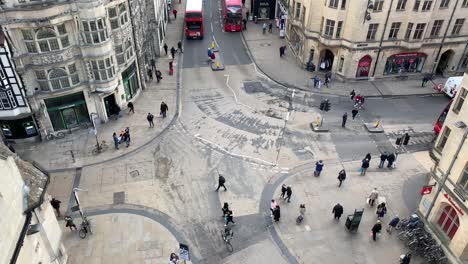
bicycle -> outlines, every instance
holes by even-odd
[[[226,245],[226,247],[229,252],[233,252],[233,247],[230,241],[233,237],[233,231],[229,229],[228,229],[224,231],[221,231],[222,238]]]
[[[88,233],[92,234],[91,224],[89,220],[85,217],[84,216],[82,223],[80,224],[79,237],[83,239],[86,238],[86,237]]]
[[[65,137],[65,133],[61,131],[53,131],[49,130],[47,133],[46,137],[44,138],[49,141],[53,139],[60,139]]]
[[[103,140],[100,144],[96,144],[93,150],[92,151],[93,154],[96,155],[105,151],[108,149],[108,145],[107,145],[106,141]]]

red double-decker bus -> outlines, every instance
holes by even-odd
[[[203,39],[204,32],[203,21],[203,0],[187,0],[185,15],[185,34],[187,38],[196,38]]]
[[[221,0],[222,4],[222,13],[223,17],[224,29],[227,32],[239,32],[241,31],[242,19],[242,0]]]
[[[449,112],[453,100],[451,100],[444,109],[436,121],[434,127],[434,131],[436,135],[440,135],[439,134],[442,128],[448,113],[448,110]]]

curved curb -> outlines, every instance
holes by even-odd
[[[160,224],[170,232],[176,239],[179,243],[188,244],[187,241],[188,241],[182,233],[178,231],[176,227],[172,218],[166,214],[156,209],[144,206],[131,204],[123,204],[121,205],[114,205],[98,207],[94,207],[86,209],[87,216],[96,216],[108,214],[128,214],[137,215],[141,216],[146,217]],[[191,259],[192,263],[199,263],[199,260],[191,254]]]
[[[251,60],[255,65],[258,70],[270,80],[275,83],[287,89],[291,88],[307,92],[314,94],[325,96],[325,95],[343,97],[348,98],[348,95],[345,95],[333,93],[329,93],[317,91],[313,91],[309,89],[286,83],[278,80],[272,77],[269,73],[265,72],[257,62],[251,51],[246,39],[243,31],[241,31],[242,41],[246,49],[248,55]],[[398,98],[413,97],[440,96],[440,93],[425,93],[421,94],[408,94],[400,95],[402,94],[390,95],[369,95],[365,97],[369,98]],[[374,85],[373,82],[370,83]]]
[[[306,164],[300,165],[294,168],[287,174],[281,173],[275,174],[273,177],[266,185],[262,192],[260,201],[259,210],[259,214],[263,214],[269,211],[269,205],[271,200],[274,196],[275,191],[283,181],[290,177],[292,177],[306,169],[310,169],[310,164]],[[289,250],[283,242],[280,237],[278,233],[270,216],[266,214],[265,218],[265,222],[267,226],[273,228],[269,228],[273,240],[280,249],[283,255],[285,256],[289,263],[295,264],[299,263],[296,258]],[[274,180],[273,182],[270,181]]]

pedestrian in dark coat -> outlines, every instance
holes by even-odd
[[[337,178],[339,181],[339,187],[341,187],[342,183],[346,178],[346,172],[343,168],[339,173]]]
[[[225,226],[227,226],[230,222],[234,224],[236,223],[233,221],[233,217],[232,213],[233,214],[231,210],[230,209],[225,217]]]
[[[169,75],[172,76],[173,74],[173,61],[169,61]]]
[[[359,111],[355,108],[352,110],[352,119],[355,120],[355,118],[357,115]]]
[[[126,148],[128,148],[130,144],[131,139],[130,134],[129,128],[128,126],[125,130],[125,138]]]
[[[279,48],[280,52],[280,57],[282,57],[283,56],[285,52],[286,46],[282,46]]]
[[[153,79],[153,77],[152,70],[150,69],[148,69],[147,73],[150,81],[154,80]]]
[[[160,108],[161,114],[163,118],[166,118],[166,114],[168,110],[168,107],[166,103],[164,102],[162,102],[160,106]]]
[[[162,75],[161,71],[156,69],[156,73],[155,74],[157,79],[157,83],[161,82],[159,81],[162,80]]]
[[[173,47],[172,46],[170,50],[171,54],[173,60],[175,57],[176,49]]]
[[[427,83],[429,80],[428,76],[426,75],[425,75],[422,80],[422,84],[421,87],[425,87]]]
[[[182,54],[183,52],[182,45],[181,41],[178,41],[177,45],[178,47],[178,52],[179,50]]]
[[[148,113],[147,116],[147,120],[149,124],[150,129],[151,128],[154,127],[154,121],[153,123],[154,116],[150,113]]]
[[[334,215],[334,219],[338,219],[338,221],[343,213],[343,208],[338,202],[333,208],[332,212]]]
[[[384,203],[382,203],[378,205],[376,212],[378,219],[383,218],[387,211],[386,204]]]
[[[127,105],[127,106],[129,109],[129,113],[135,113],[134,110],[134,106],[132,102],[129,102]]]
[[[172,10],[174,17],[175,20],[177,17],[177,10],[176,9],[173,9],[173,12]]]
[[[220,187],[224,187],[225,191],[227,191],[227,189],[225,185],[226,180],[225,179],[220,173],[218,180],[218,186],[216,190],[217,191],[218,191]]]
[[[292,189],[290,185],[289,185],[286,190],[286,197],[284,199],[285,202],[287,200],[288,203],[290,203],[290,199],[292,194]]]
[[[226,201],[223,205],[222,209],[223,215],[224,218],[228,213],[230,211],[229,209],[229,205]]]
[[[320,176],[322,169],[323,171],[324,164],[322,160],[319,160],[317,163],[316,161],[314,174],[316,177]]]
[[[393,163],[395,162],[396,158],[395,154],[393,153],[392,153],[387,157],[388,163],[387,168],[392,169]]]
[[[119,140],[116,133],[114,131],[113,136],[113,138],[115,149],[117,149],[118,151],[119,147]]]
[[[269,23],[269,24],[268,28],[269,26],[268,32],[271,33],[272,33],[272,25],[273,27],[272,23]]]
[[[52,198],[52,200],[50,202],[53,208],[54,208],[56,212],[58,217],[62,216],[61,215],[60,211],[60,207],[61,201],[54,198]]]
[[[372,236],[374,241],[376,241],[377,232],[378,233],[380,233],[382,228],[380,220],[377,220],[376,224],[375,224],[371,230],[372,232]]]
[[[168,53],[168,47],[166,43],[165,43],[163,47],[165,52],[166,57]]]
[[[354,88],[350,93],[350,100],[353,101],[356,94]]]
[[[365,175],[367,168],[368,170],[369,165],[369,161],[367,159],[363,159],[361,167],[361,174],[359,175],[363,176]]]
[[[283,184],[281,189],[281,193],[280,197],[283,198],[284,198],[287,190],[287,186],[284,184]]]
[[[391,234],[393,230],[393,228],[394,230],[400,221],[400,219],[398,215],[396,215],[389,223],[387,229],[385,230]]]
[[[66,227],[69,227],[71,232],[72,230],[73,232],[73,228],[74,228],[76,232],[77,228],[73,221],[73,218],[68,215],[67,214],[64,218],[64,219],[66,222]]]
[[[273,217],[276,223],[277,222],[278,222],[280,218],[281,214],[280,213],[280,208],[278,204],[275,209],[274,211],[273,209]]]
[[[383,168],[384,165],[386,160],[387,160],[388,156],[388,153],[387,152],[383,152],[380,156],[380,161],[379,168]]]
[[[347,119],[347,112],[345,112],[342,117],[342,128],[345,128],[346,123]]]
[[[370,163],[371,159],[371,154],[369,153],[367,153],[365,157],[365,159],[367,159]]]
[[[314,88],[316,88],[318,86],[320,79],[317,75],[315,76],[314,76],[313,80],[314,84]]]

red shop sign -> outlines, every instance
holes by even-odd
[[[426,195],[431,193],[432,191],[433,186],[423,186],[421,191],[421,195]]]
[[[427,56],[425,55],[427,54],[418,52],[414,52],[412,53],[403,53],[391,55],[390,57],[416,57]]]
[[[456,210],[459,214],[463,216],[464,214],[460,207],[458,207],[454,201],[452,199],[447,193],[444,193],[443,195],[450,203]]]

